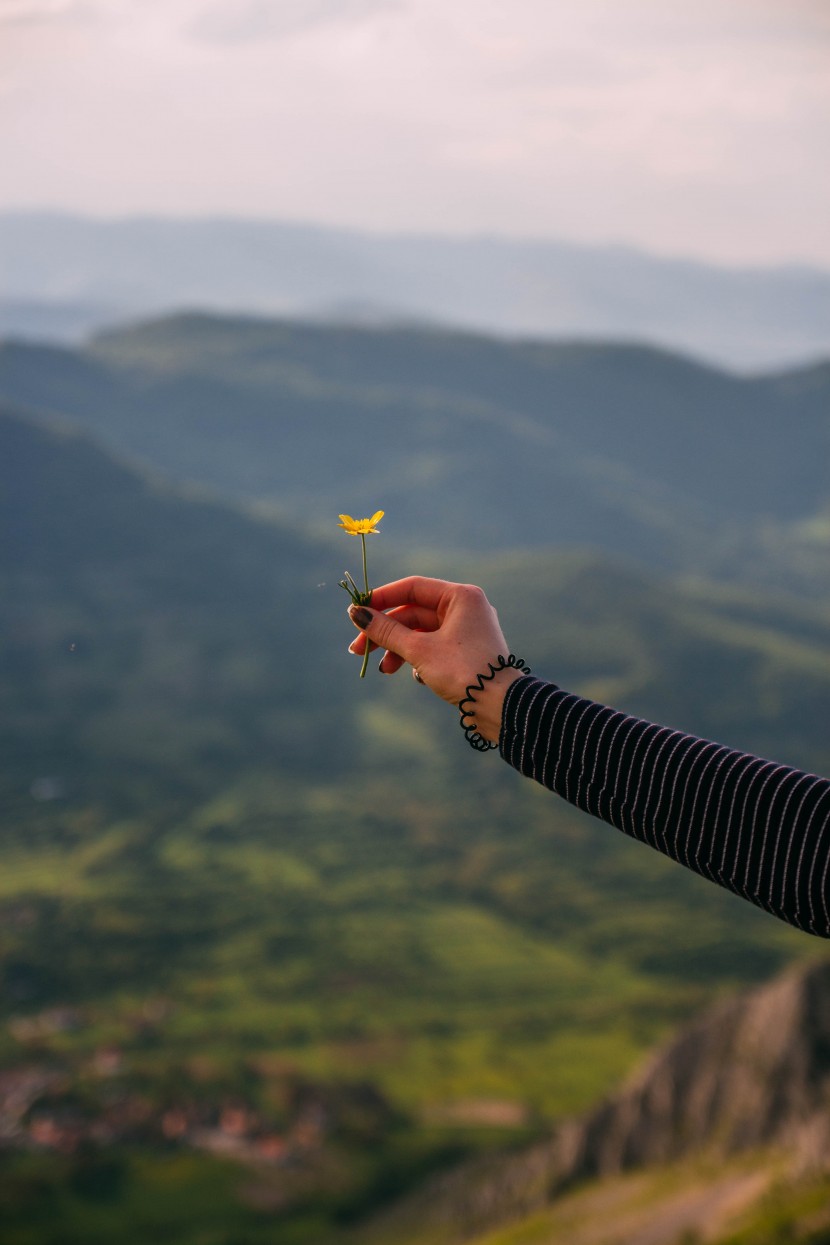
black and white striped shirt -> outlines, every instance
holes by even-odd
[[[531,777],[585,811],[605,821],[806,932],[830,938],[830,780],[645,721],[565,691],[529,675],[512,683],[505,696],[500,743],[501,755],[523,775]]]

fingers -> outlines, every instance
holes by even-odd
[[[416,604],[414,605],[404,605],[387,611],[388,615],[411,630],[426,631],[433,631],[439,629],[439,620],[435,611]]]
[[[355,625],[360,627],[373,644],[386,649],[407,661],[414,662],[418,651],[417,637],[420,634],[397,620],[393,616],[382,613],[372,608],[352,605],[349,609],[349,614]]]
[[[400,670],[402,666],[406,664],[404,659],[393,653],[387,652],[381,660],[379,667],[380,672],[386,675],[391,675]]]
[[[419,606],[411,605],[405,605],[389,611],[390,617],[410,629],[425,632],[433,631],[438,629],[439,623],[437,616],[432,610],[423,609]],[[355,654],[362,655],[364,651],[366,641],[364,632],[353,640],[349,647],[349,651]],[[377,648],[377,644],[373,642],[371,648]]]
[[[406,663],[403,658],[393,653],[387,652],[382,655],[379,665],[380,672],[386,675],[394,674]],[[372,643],[362,632],[349,646],[349,652],[357,656],[363,656],[366,644],[370,643],[370,651],[378,650],[378,646]]]
[[[354,655],[362,656],[364,654],[366,645],[369,644],[370,653],[379,647],[370,641],[362,632],[352,641],[347,650]]]
[[[457,586],[447,581],[419,576],[411,576],[373,589],[372,594],[372,607],[384,611],[405,605],[414,605],[435,611],[448,592]]]

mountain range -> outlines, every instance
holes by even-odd
[[[157,321],[97,337],[88,346],[72,349],[10,341],[0,346],[0,394],[10,403],[78,423],[115,450],[181,483],[202,485],[217,495],[325,526],[325,514],[384,507],[389,531],[410,549],[510,549],[577,545],[639,560],[646,567],[744,580],[820,596],[830,571],[830,371],[826,365],[745,380],[648,347],[515,342],[422,330],[352,329],[289,322],[190,315]]]
[[[109,324],[189,308],[309,317],[357,323],[430,323],[510,336],[559,337],[648,342],[733,368],[758,370],[800,365],[826,354],[830,345],[830,273],[799,267],[731,269],[688,260],[663,258],[620,246],[591,247],[552,241],[524,241],[501,238],[370,234],[266,220],[133,218],[103,219],[30,211],[0,215],[3,299],[0,303],[0,332],[73,341]]]

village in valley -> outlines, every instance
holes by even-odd
[[[382,1130],[392,1114],[376,1088],[366,1085],[327,1087],[310,1083],[290,1069],[258,1071],[255,1059],[245,1065],[239,1078],[250,1088],[247,1095],[194,1059],[183,1068],[168,1068],[162,1078],[141,1075],[141,1048],[150,1044],[175,1006],[165,999],[152,999],[131,1019],[134,1041],[130,1050],[117,1045],[101,1045],[85,1056],[59,1049],[67,1037],[77,1037],[88,1024],[83,1009],[66,1006],[49,1008],[32,1015],[15,1015],[8,1021],[8,1031],[21,1048],[18,1061],[9,1061],[0,1073],[0,1151],[41,1151],[69,1156],[114,1146],[137,1146],[161,1149],[189,1148],[248,1166],[309,1170],[317,1166],[328,1144],[344,1134]]]

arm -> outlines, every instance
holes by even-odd
[[[805,931],[830,936],[830,781],[621,713],[514,670],[504,670],[475,697],[477,728],[485,738],[498,742],[504,759],[563,798]],[[379,668],[391,674],[409,662],[422,681],[449,703],[457,705],[478,673],[508,648],[494,611],[480,589],[414,577],[374,590],[371,610],[349,614],[363,632],[350,648],[361,654],[367,640],[387,650]]]
[[[830,780],[644,721],[569,693],[534,678],[525,678],[506,691],[500,747],[503,757],[517,769],[580,808],[805,931],[830,938]]]

